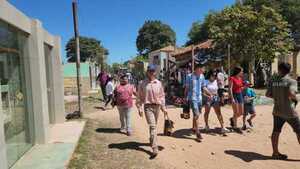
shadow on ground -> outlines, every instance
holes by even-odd
[[[271,156],[266,156],[258,153],[252,152],[243,151],[235,150],[225,150],[225,154],[231,155],[240,159],[246,162],[251,162],[257,160],[273,160]],[[292,159],[286,159],[288,160],[283,160],[285,161],[296,162],[300,162],[300,160]]]
[[[113,143],[108,145],[109,148],[112,149],[127,150],[131,150],[140,151],[145,153],[149,155],[151,160],[152,158],[152,152],[143,148],[143,146],[151,146],[149,145],[151,144],[147,143],[131,142],[133,141],[129,142],[119,143]],[[162,151],[164,148],[165,147],[159,146],[159,150]]]
[[[118,128],[97,128],[95,131],[99,133],[112,133],[110,134],[116,133],[120,133],[121,135],[120,129]]]
[[[100,110],[105,111],[105,108],[100,106],[94,106],[94,108]]]
[[[194,135],[191,129],[180,129],[178,130],[177,130],[172,133],[172,136],[176,138],[187,139],[195,140],[195,138],[190,137]]]

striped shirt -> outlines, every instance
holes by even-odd
[[[205,85],[205,79],[203,74],[202,74],[199,76],[198,76],[193,73],[194,74],[191,74],[187,77],[186,84],[185,84],[188,89],[188,100],[193,101],[202,102],[202,89]]]

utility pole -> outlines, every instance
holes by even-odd
[[[228,75],[231,76],[231,59],[230,56],[231,58],[230,54],[230,50],[231,46],[232,45],[228,44]]]
[[[194,45],[192,45],[192,68],[191,72],[193,72],[195,67],[195,63],[194,52]]]
[[[77,80],[78,98],[78,116],[81,117],[81,87],[80,76],[81,78],[80,71],[80,52],[79,39],[78,22],[77,4],[77,1],[75,0],[73,0],[72,4],[73,14],[74,31],[76,44],[76,62]]]

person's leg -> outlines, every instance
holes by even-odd
[[[233,112],[233,116],[231,120],[231,127],[236,128],[237,124],[236,126],[237,122],[237,110],[238,112],[237,107],[237,103],[233,103],[232,106]]]
[[[106,102],[107,97],[106,96],[106,86],[105,85],[101,85],[101,89],[104,102],[105,100]]]
[[[125,115],[126,123],[127,134],[130,135],[132,134],[131,123],[131,112],[132,108],[126,108],[125,114],[126,113]]]
[[[298,116],[297,118],[289,119],[288,121],[289,125],[293,128],[294,132],[296,133],[297,139],[300,145],[300,120]]]
[[[196,141],[200,142],[202,138],[199,128],[199,123],[200,125],[199,119],[201,112],[200,113],[201,109],[201,103],[199,103],[195,101],[194,103],[193,101],[193,112],[194,116],[193,117],[195,121],[195,127],[197,128],[196,133]]]
[[[120,122],[121,126],[120,130],[121,132],[125,132],[125,121],[124,112],[122,111],[124,111],[122,107],[117,107],[118,109]]]
[[[224,129],[224,124],[223,117],[221,113],[221,109],[219,105],[215,105],[217,106],[213,106],[215,112],[219,121],[221,128]]]
[[[244,106],[244,110],[243,117],[243,125],[242,129],[245,130],[246,130],[247,126],[246,128],[246,120],[248,113],[248,108],[245,104]]]
[[[205,108],[204,119],[207,130],[208,129],[210,128],[208,126],[210,125],[208,123],[209,115],[211,107],[209,105],[205,105]]]
[[[273,151],[273,156],[276,157],[274,156],[279,156],[280,154],[278,147],[279,139],[279,138],[281,131],[282,128],[285,123],[285,120],[279,117],[275,116],[273,118],[274,122],[273,126],[274,125],[272,134],[271,139]]]
[[[155,111],[154,113],[155,109],[154,106],[147,105],[144,109],[147,122],[149,126],[150,142],[150,144],[153,150],[153,153],[157,154],[156,150],[157,148],[156,139],[156,122]]]
[[[105,104],[105,107],[107,107],[109,103],[110,103],[112,99],[112,95],[109,95]]]

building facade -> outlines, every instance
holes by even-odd
[[[43,28],[42,23],[38,20],[29,18],[5,0],[0,0],[0,169],[8,169],[29,150],[36,144],[43,144],[49,142],[49,130],[52,124],[60,123],[64,122],[64,104],[62,68],[61,56],[60,37],[51,35]]]

